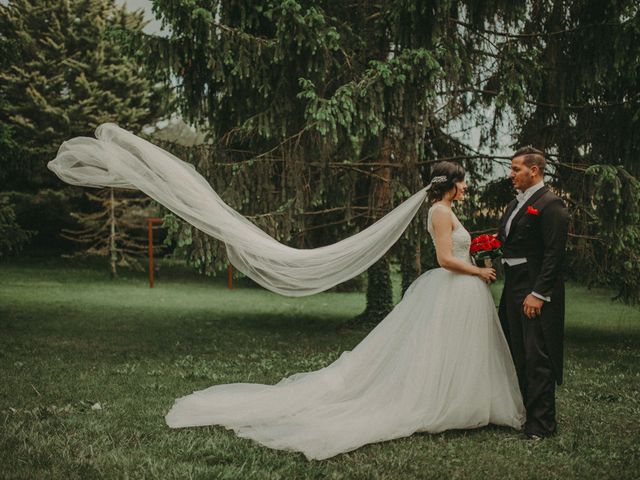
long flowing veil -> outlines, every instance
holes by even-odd
[[[61,180],[73,185],[96,187],[116,187],[137,189],[143,192],[195,227],[225,243],[230,261],[239,270],[267,289],[286,296],[304,296],[324,291],[361,273],[378,260],[398,239],[425,200],[428,187],[423,188],[371,226],[352,236],[333,244],[313,249],[296,249],[278,242],[226,204],[222,200],[194,167],[155,145],[111,123],[105,123],[96,128],[95,138],[77,137],[63,143],[56,157],[47,165]]]

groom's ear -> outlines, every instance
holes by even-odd
[[[529,166],[532,176],[537,176],[541,174],[541,171],[539,166],[535,164]]]

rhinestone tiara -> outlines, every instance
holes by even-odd
[[[441,176],[436,176],[431,179],[431,183],[433,184],[438,183],[443,183],[447,181],[447,177],[443,175],[439,175]]]

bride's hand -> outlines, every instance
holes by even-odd
[[[496,273],[495,269],[491,268],[488,268],[478,267],[478,272],[476,275],[488,284],[490,284],[496,280]]]

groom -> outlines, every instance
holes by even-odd
[[[551,435],[556,431],[555,406],[555,384],[562,384],[563,338],[565,302],[563,266],[568,229],[568,213],[562,201],[544,185],[545,158],[543,152],[529,146],[520,149],[512,155],[510,178],[519,193],[509,205],[500,223],[498,238],[502,243],[505,281],[499,309],[500,320],[512,354],[527,414],[524,430],[525,437],[534,440]]]

